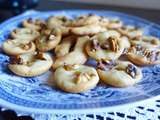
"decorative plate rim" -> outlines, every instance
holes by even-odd
[[[81,113],[91,113],[92,110],[92,113],[101,112],[114,111],[122,108],[129,107],[127,108],[148,103],[149,102],[157,99],[160,98],[160,95],[158,95],[150,98],[144,99],[146,100],[141,100],[134,102],[122,104],[114,106],[106,107],[93,108],[69,109],[46,109],[38,108],[26,107],[21,105],[17,105],[6,101],[0,98],[0,106],[7,108],[12,109],[19,111],[22,111],[30,113],[53,113],[59,114],[57,113],[65,113],[63,114],[70,113],[74,114]],[[70,10],[59,10],[47,11],[43,12],[31,10],[14,17],[11,18],[0,24],[0,27],[2,27],[6,24],[10,23],[12,21],[17,19],[22,16],[25,16],[37,13],[46,13],[57,12],[61,12],[65,11],[65,12],[69,11],[69,12],[73,11],[80,12],[86,11],[87,12],[109,12],[116,13],[127,16],[131,18],[137,19],[144,22],[156,25],[156,28],[157,26],[160,30],[160,26],[159,25],[149,21],[142,18],[141,18],[134,16],[119,12],[104,10],[97,10],[79,9],[74,9]]]

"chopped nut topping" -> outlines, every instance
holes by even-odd
[[[78,68],[80,66],[76,64],[73,65],[64,65],[64,69],[67,71],[73,70]]]
[[[146,49],[146,50],[143,51],[144,56],[149,57],[150,57],[151,53],[151,51]]]
[[[90,75],[88,73],[84,73],[84,75],[89,81],[91,79]]]
[[[50,36],[51,30],[50,29],[47,29],[43,30],[44,35],[48,36],[49,34]]]
[[[151,42],[151,44],[156,45],[160,44],[159,43],[157,40],[153,39],[149,42]]]
[[[110,46],[108,41],[106,40],[104,44],[101,45],[102,50],[103,49],[108,49],[106,50],[110,49]]]
[[[78,73],[80,74],[76,74],[76,78],[74,79],[76,79],[75,83],[78,84],[80,83],[89,81],[91,78],[88,74],[89,73]]]
[[[38,51],[36,55],[35,56],[36,59],[45,60],[47,59],[45,58],[43,53]]]
[[[55,35],[50,35],[49,38],[49,40],[55,40],[56,36],[55,38]]]
[[[135,66],[131,64],[129,64],[126,68],[126,73],[127,73],[133,78],[135,78],[137,74],[137,70]]]
[[[117,52],[119,48],[118,43],[118,39],[115,37],[109,37],[108,40],[110,45],[109,45],[111,50],[115,52]]]
[[[93,39],[92,41],[92,45],[91,43],[93,49],[91,50],[96,50],[100,49],[100,45],[98,41],[99,40]]]
[[[30,42],[27,44],[20,44],[20,47],[25,50],[29,50],[32,46],[32,43]]]
[[[97,68],[103,70],[109,70],[115,65],[114,61],[102,60],[104,59],[100,60],[97,64]]]
[[[21,59],[19,55],[15,55],[17,56],[10,56],[9,61],[10,64],[23,64],[23,62],[22,57]]]

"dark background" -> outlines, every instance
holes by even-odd
[[[70,9],[95,9],[106,10],[110,10],[122,12],[127,13],[133,15],[134,15],[147,19],[156,23],[160,24],[160,14],[159,16],[160,10],[152,10],[136,8],[119,7],[115,6],[99,5],[78,3],[66,2],[50,0],[39,0],[39,2],[37,6],[31,9],[33,9],[43,11],[51,10],[55,10]],[[4,21],[4,20],[13,16],[13,9],[11,10],[2,10],[0,9],[0,17],[0,22]],[[1,6],[5,6],[1,4],[0,3],[0,7],[1,8]],[[31,0],[27,0],[29,1]]]
[[[40,0],[38,4],[38,5],[34,6],[36,7],[30,6],[31,9],[39,10],[40,11],[55,10],[72,9],[92,9],[105,10],[109,10],[122,12],[137,16],[141,17],[142,18],[147,19],[158,24],[160,24],[160,14],[159,16],[160,10],[152,10],[136,8],[119,7],[103,5],[97,5],[89,4],[77,3],[65,2],[57,1],[59,2],[52,0]],[[24,8],[18,11],[16,11],[20,8],[10,8],[4,4],[2,4],[3,0],[0,0],[0,23],[7,19],[12,17],[21,12],[26,10],[29,7],[25,6],[21,6]],[[15,112],[11,110],[5,110],[7,111],[0,112],[0,120],[32,120],[32,118],[27,116],[25,116],[17,117]],[[101,118],[98,119],[101,120]]]

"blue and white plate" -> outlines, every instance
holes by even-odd
[[[114,88],[109,86],[103,85],[99,85],[95,88],[87,92],[78,94],[65,93],[54,87],[54,85],[51,86],[47,84],[52,84],[52,80],[53,78],[51,72],[48,72],[40,76],[36,77],[26,78],[17,76],[8,70],[7,65],[8,61],[8,57],[2,52],[0,52],[0,105],[4,107],[27,112],[46,113],[85,113],[94,112],[111,111],[123,107],[127,107],[140,104],[146,103],[150,101],[159,97],[160,93],[160,65],[157,65],[143,68],[143,78],[141,82],[136,85],[132,87],[124,88]],[[97,14],[102,16],[117,17],[123,20],[125,24],[131,24],[143,28],[146,34],[155,36],[160,37],[160,26],[145,20],[132,16],[127,15],[122,13],[109,11],[81,10],[63,10],[65,11],[60,11],[40,12],[30,11],[23,14],[19,16],[12,18],[5,22],[0,25],[0,44],[2,44],[12,30],[20,26],[21,21],[28,18],[40,18],[45,19],[49,16],[54,15],[64,15],[70,18],[74,18],[76,16],[84,14],[92,13]]]

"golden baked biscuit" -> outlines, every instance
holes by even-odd
[[[42,29],[44,27],[46,27],[46,24],[44,20],[38,19],[34,19],[30,18],[25,20],[22,22],[23,27],[33,29],[34,30],[38,30],[38,31]]]
[[[119,37],[118,38],[119,34],[119,33],[115,31],[113,33],[113,29],[112,31],[109,32],[109,31],[96,34],[96,35],[91,38],[91,42],[90,40],[86,45],[85,49],[87,53],[90,57],[95,59],[98,60],[104,59],[109,60],[114,60],[119,58],[122,53],[124,49],[124,47],[123,43]]]
[[[86,15],[82,15],[78,17],[74,20],[72,21],[72,25],[70,26],[75,27],[83,26],[90,25],[94,25],[92,24],[96,25],[94,24],[99,24],[99,22],[101,19],[101,17],[94,14],[88,14]]]
[[[141,36],[141,37],[133,39],[130,41],[132,45],[139,45],[144,47],[148,49],[152,49],[150,50],[155,49],[156,49],[160,47],[160,42],[159,38],[151,36]]]
[[[138,65],[142,66],[147,65],[160,64],[160,51],[159,49],[153,50],[147,49],[144,47],[140,46],[136,45],[138,46],[133,46],[130,48],[128,50],[126,54],[129,60],[135,64]]]
[[[4,43],[3,41],[2,48],[3,50],[6,54],[11,55],[17,55],[21,54],[35,51],[36,47],[34,43],[32,42],[28,42],[28,40],[18,39],[10,39],[6,40]]]
[[[59,28],[61,31],[63,36],[64,36],[68,35],[70,31],[70,27],[72,22],[73,21],[64,16],[52,16],[48,18],[47,21],[47,27],[50,29]]]
[[[74,27],[70,28],[70,32],[73,34],[78,35],[93,35],[97,33],[106,31],[106,28],[99,25],[93,24],[89,25],[87,25],[78,27]]]
[[[47,53],[33,52],[31,53],[29,53],[15,56],[11,56],[10,58],[10,62],[8,66],[11,71],[16,74],[20,76],[29,77],[40,75],[44,73],[49,70],[53,63],[51,56]]]
[[[119,61],[112,63],[108,61],[102,62],[101,60],[101,63],[98,63],[98,67],[97,71],[99,75],[101,81],[102,80],[105,84],[110,85],[116,87],[126,87],[131,86],[139,82],[142,78],[142,74],[141,69],[137,67],[131,63],[126,61]]]
[[[65,65],[80,64],[84,64],[87,60],[87,56],[85,52],[84,51],[85,44],[86,44],[89,39],[89,37],[87,36],[83,36],[85,37],[81,37],[77,38],[77,41],[73,49],[73,51],[69,52],[70,53],[63,55],[65,56],[59,57],[57,58],[52,66],[53,68],[54,69],[55,69],[61,66]]]
[[[118,18],[109,18],[109,22],[107,28],[112,29],[117,29],[122,27],[123,26],[123,22]]]
[[[140,37],[143,35],[143,30],[134,26],[130,25],[125,25],[127,26],[122,26],[122,27],[117,29],[122,35],[126,36],[130,39],[132,39]]]
[[[74,93],[79,93],[84,92],[93,88],[96,87],[97,83],[98,83],[99,79],[98,75],[95,69],[95,68],[83,65],[79,65],[75,64],[76,65],[65,65],[58,68],[56,70],[54,73],[54,81],[59,88],[64,91]]]
[[[71,48],[76,41],[77,37],[73,35],[69,36],[68,36],[62,39],[62,42],[58,45],[56,46],[55,51],[56,57],[61,57],[69,53],[71,49]]]
[[[36,44],[36,46],[39,51],[43,51],[43,52],[51,50],[57,46],[61,40],[62,37],[61,30],[57,28],[53,29],[52,30],[50,29],[43,29],[45,30],[41,31],[41,35],[37,38],[35,42]]]
[[[41,34],[37,31],[29,28],[18,28],[14,30],[11,32],[11,37],[14,39],[19,39],[24,40],[33,41]]]

